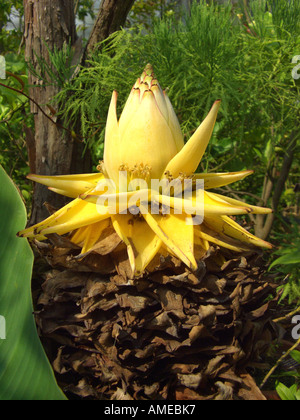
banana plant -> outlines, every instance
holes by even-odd
[[[2,167],[0,165],[0,183],[1,187],[0,196],[0,400],[62,400],[67,399],[57,385],[52,369],[45,354],[37,333],[33,313],[33,308],[31,288],[31,284],[33,261],[33,253],[27,240],[16,237],[17,232],[24,227],[27,221],[26,209],[17,189]]]
[[[209,191],[243,179],[254,172],[248,171],[228,173],[209,173],[195,174],[212,135],[220,106],[220,101],[216,100],[208,115],[185,145],[178,120],[166,92],[162,90],[149,63],[133,87],[119,121],[117,117],[117,91],[113,92],[107,120],[104,153],[104,162],[100,165],[98,174],[88,174],[50,177],[31,174],[30,179],[46,185],[55,192],[75,199],[41,223],[19,232],[19,237],[45,239],[50,233],[63,234],[70,233],[72,241],[82,247],[82,257],[94,250],[107,226],[111,224],[121,239],[126,244],[133,277],[141,275],[156,255],[165,253],[174,255],[181,260],[192,270],[198,269],[194,253],[195,244],[199,245],[206,253],[211,243],[238,252],[243,252],[254,246],[271,248],[270,244],[252,235],[229,216],[247,214],[268,214],[272,210],[247,204]],[[184,193],[189,189],[186,185],[191,187],[187,198]]]

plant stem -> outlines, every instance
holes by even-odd
[[[287,147],[283,161],[280,173],[276,184],[274,188],[272,199],[272,205],[273,213],[267,215],[267,218],[263,215],[256,215],[255,234],[262,239],[266,240],[270,233],[272,228],[273,223],[275,219],[275,215],[278,208],[281,196],[284,190],[285,184],[288,178],[291,167],[293,162],[297,140],[299,137],[299,132],[293,131],[290,136],[290,141]],[[267,181],[264,193],[263,194],[263,200],[266,201],[271,194],[270,194],[273,187],[274,183],[273,177],[274,173],[272,173],[272,177]],[[275,166],[273,171],[276,169]]]
[[[300,307],[297,308],[283,317],[278,318],[273,320],[273,322],[278,323],[284,321],[285,321],[291,318],[296,314],[300,312]]]
[[[282,361],[286,359],[292,351],[296,349],[300,344],[300,337],[295,344],[285,353],[282,356],[268,373],[263,380],[259,388],[262,389],[270,377],[281,363],[282,363]]]

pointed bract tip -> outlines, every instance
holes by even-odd
[[[253,170],[246,170],[248,169],[241,171],[241,174],[244,174],[245,179],[247,176],[253,175],[255,171]]]
[[[222,102],[219,98],[219,100],[216,100],[213,105],[212,108],[216,107],[218,111],[221,105],[221,101]]]
[[[144,71],[147,73],[151,72],[150,73],[151,75],[153,72],[153,65],[152,67],[151,63],[148,63],[146,66]]]
[[[147,77],[151,77],[149,78],[154,79],[155,77],[153,68],[151,64],[147,64],[141,76],[140,81],[143,82]]]

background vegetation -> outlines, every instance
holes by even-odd
[[[212,141],[199,169],[206,171],[235,171],[254,168],[255,175],[227,190],[229,195],[274,208],[275,216],[272,220],[252,218],[250,227],[275,244],[275,250],[269,257],[271,262],[276,260],[270,268],[275,274],[282,292],[282,305],[287,305],[287,311],[298,308],[300,299],[299,262],[300,249],[299,236],[299,138],[300,82],[292,58],[300,54],[300,3],[296,0],[260,0],[242,1],[236,5],[202,1],[194,2],[190,11],[179,7],[178,1],[158,2],[137,0],[129,17],[126,28],[115,34],[87,59],[88,65],[74,75],[75,68],[71,64],[74,51],[68,47],[51,55],[54,72],[41,65],[40,79],[60,86],[60,93],[53,100],[53,107],[69,130],[79,130],[76,121],[81,120],[80,136],[85,138],[86,147],[92,151],[95,169],[103,154],[103,145],[106,116],[113,89],[119,92],[119,111],[121,111],[130,89],[146,63],[151,62],[162,86],[167,90],[180,121],[185,138],[189,138],[216,99],[222,99],[222,106]],[[28,92],[27,75],[31,68],[25,65],[22,42],[22,1],[1,1],[0,10],[0,53],[7,58],[8,79],[0,82],[17,90],[10,90],[0,85],[0,163],[20,188],[30,210],[31,184],[24,180],[28,170],[28,156],[23,125],[34,128],[28,98],[22,94]],[[86,34],[86,19],[95,17],[94,2],[89,0],[77,1],[76,9],[79,26],[84,38]],[[15,10],[20,18],[19,26],[11,17]],[[299,376],[295,375],[291,379],[297,383]]]

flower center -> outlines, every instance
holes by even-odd
[[[151,170],[152,170],[151,166],[142,164],[136,164],[132,169],[128,165],[122,164],[119,168],[119,191],[136,191],[142,189],[147,189],[151,187]]]

